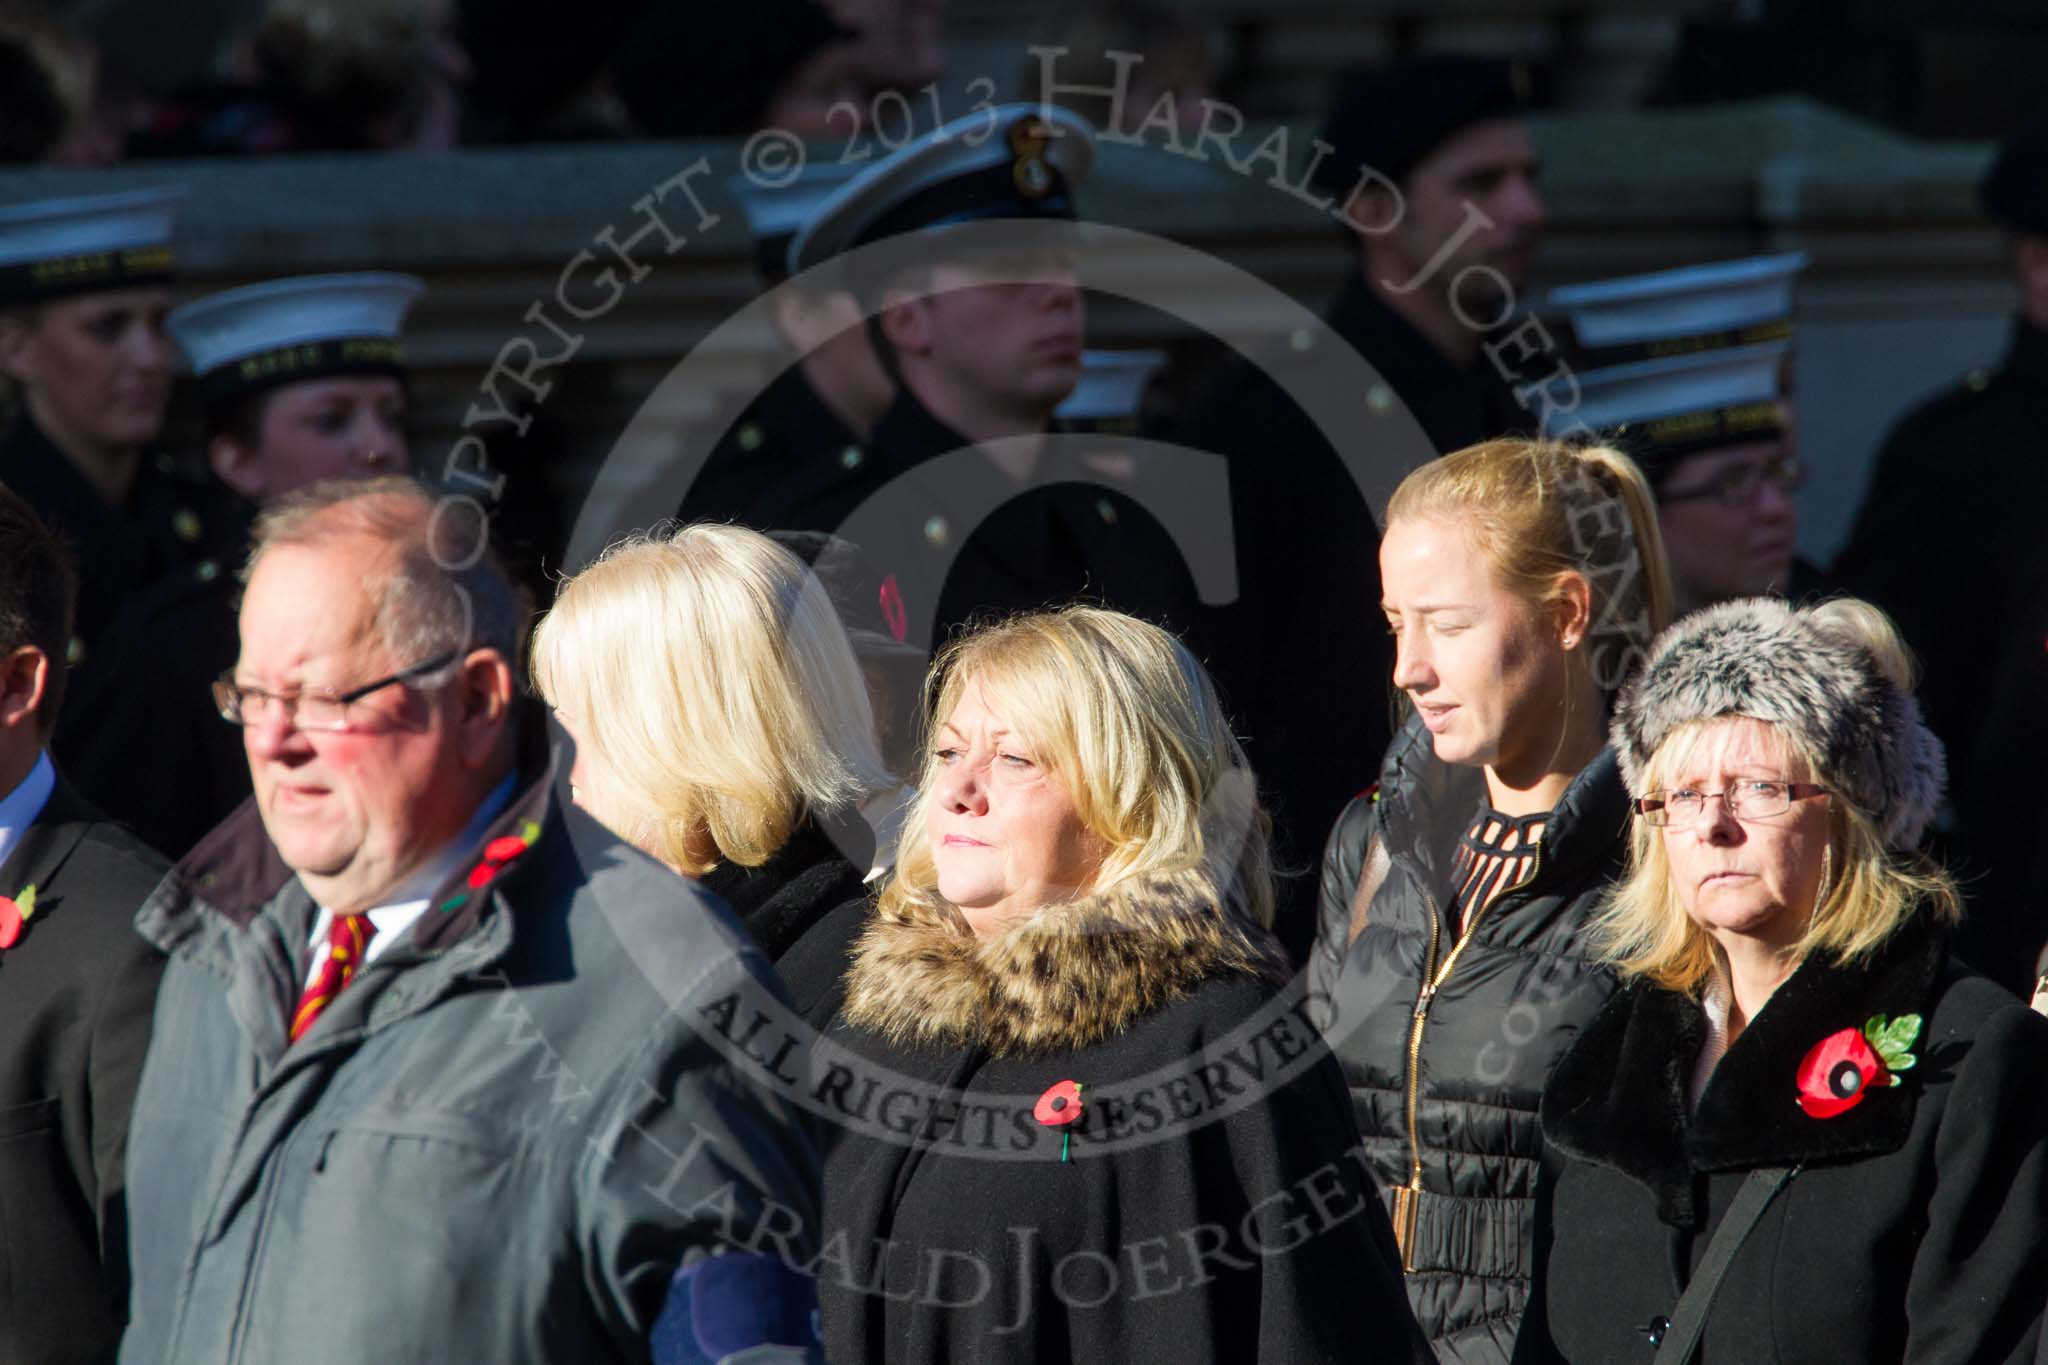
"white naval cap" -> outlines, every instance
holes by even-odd
[[[172,311],[165,324],[201,381],[202,397],[210,409],[274,385],[341,374],[382,373],[403,374],[402,331],[408,312],[426,287],[420,279],[402,273],[367,272],[289,278],[264,282],[204,297]]]
[[[79,293],[162,284],[171,280],[175,266],[172,244],[177,206],[188,191],[175,186],[96,196],[43,201],[0,207],[0,303],[31,302]]]
[[[1145,390],[1151,379],[1166,364],[1166,353],[1156,350],[1088,350],[1083,353],[1081,374],[1071,395],[1056,409],[1055,420],[1073,426],[1098,427],[1136,423]]]
[[[1686,268],[1553,289],[1547,303],[1567,317],[1573,336],[1572,358],[1581,400],[1572,415],[1588,427],[1617,434],[1656,479],[1656,465],[1699,450],[1769,437],[1782,429],[1786,360],[1790,349],[1793,283],[1808,259],[1804,253],[1789,253]]]
[[[1074,192],[1093,168],[1095,134],[1088,122],[1065,108],[1016,102],[960,117],[918,138],[865,169],[829,197],[790,245],[790,273],[796,274],[871,243],[914,232],[923,233],[972,222],[1011,219],[1076,219]]]
[[[741,207],[754,240],[756,271],[771,281],[788,275],[789,248],[796,236],[840,188],[866,167],[860,162],[826,162],[808,163],[802,172],[788,184],[768,184],[748,175],[736,175],[727,179],[726,188]]]
[[[1795,252],[1670,270],[1552,289],[1547,299],[1551,308],[1567,312],[1582,352],[1596,355],[1620,347],[1641,347],[1644,356],[1662,356],[1787,338],[1794,278],[1809,262],[1805,252]]]

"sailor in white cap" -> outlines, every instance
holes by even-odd
[[[15,400],[13,422],[0,442],[0,478],[27,500],[41,518],[71,541],[82,572],[71,662],[90,671],[93,644],[128,596],[179,568],[208,558],[223,530],[203,480],[181,476],[173,461],[149,451],[161,428],[172,387],[174,352],[162,329],[173,268],[171,237],[179,190],[146,190],[89,198],[0,207],[0,370]]]
[[[1796,556],[1797,511],[1794,496],[1803,481],[1790,390],[1792,286],[1807,257],[1794,253],[1699,266],[1555,289],[1548,304],[1567,316],[1580,403],[1569,415],[1576,423],[1614,436],[1640,464],[1657,494],[1661,527],[1671,566],[1677,615],[1731,598],[1775,593],[1804,597],[1818,588],[1817,575]]]
[[[279,279],[202,298],[171,313],[167,326],[195,370],[211,434],[208,457],[218,477],[246,501],[238,511],[244,520],[259,503],[319,479],[401,472],[408,467],[402,326],[424,285],[408,275],[367,273]],[[209,563],[170,577],[136,596],[104,635],[104,668],[72,702],[94,718],[71,739],[68,771],[80,789],[166,855],[180,857],[249,795],[250,777],[239,730],[220,722],[211,700],[210,683],[234,664],[238,651],[236,566]]]
[[[255,503],[319,479],[399,472],[410,465],[405,422],[407,402],[402,331],[408,313],[424,290],[423,282],[409,275],[370,272],[290,278],[256,284],[205,297],[176,309],[166,323],[198,379],[209,428],[208,460],[219,479]]]
[[[970,617],[1085,598],[1184,629],[1192,618],[1196,594],[1181,557],[1163,527],[1128,494],[1046,452],[1041,441],[1081,375],[1085,313],[1070,228],[1077,216],[1076,192],[1092,168],[1095,141],[1087,122],[1066,111],[1029,104],[997,107],[944,125],[865,169],[822,206],[789,248],[792,271],[829,270],[861,298],[875,345],[901,386],[896,402],[878,424],[863,468],[810,503],[796,528],[845,534],[902,583],[915,638],[936,640]],[[888,525],[848,520],[875,492],[914,471],[913,497],[888,502]],[[977,458],[933,463],[960,449]],[[1022,223],[1015,241],[990,241]]]
[[[789,283],[789,244],[819,208],[861,168],[858,163],[815,163],[788,186],[765,187],[746,177],[734,176],[727,186],[743,207],[753,236],[756,269],[763,284],[773,289],[770,321],[794,362],[730,420],[687,494],[680,514],[686,519],[730,520],[764,530],[814,521],[809,505],[847,478],[857,479],[867,457],[866,438],[895,399],[896,389],[868,337],[857,298],[835,281],[816,279]]]

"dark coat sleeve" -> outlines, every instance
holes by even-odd
[[[1372,781],[1390,737],[1391,653],[1379,603],[1378,528],[1342,460],[1286,396],[1261,377],[1242,375],[1224,383],[1178,436],[1188,444],[1218,450],[1227,458],[1239,599],[1206,612],[1190,636],[1221,688],[1226,708],[1241,734],[1275,824],[1275,852],[1283,875],[1276,932],[1295,961],[1304,958],[1316,928],[1314,861],[1344,804]]]
[[[1309,997],[1318,1009],[1326,1011],[1351,940],[1351,911],[1363,869],[1374,860],[1377,852],[1376,806],[1370,793],[1356,798],[1345,808],[1329,838],[1322,862],[1317,935],[1309,966]],[[1329,1023],[1319,1015],[1319,1022]]]
[[[2001,614],[1988,608],[2010,571],[2009,552],[2036,539],[2030,523],[2017,527],[2023,538],[2015,543],[2010,508],[2035,504],[2015,493],[2010,475],[1970,460],[1999,450],[2011,439],[2001,411],[1954,394],[1920,409],[1902,422],[1878,456],[1876,470],[1848,542],[1831,569],[1835,587],[1876,604],[1890,615],[1925,670],[1917,694],[1928,723],[1947,748],[1952,772],[1965,764],[1980,734],[1982,664],[1998,638]]]
[[[1301,1077],[1212,1130],[1228,1142],[1238,1183],[1251,1205],[1236,1221],[1259,1250],[1257,1360],[1264,1362],[1329,1361],[1435,1361],[1410,1311],[1396,1243],[1364,1153],[1335,1063],[1327,1055]]]
[[[95,1209],[100,1234],[102,1261],[116,1303],[125,1305],[127,1293],[125,1166],[130,1114],[151,1034],[156,991],[164,966],[164,956],[136,935],[119,950],[118,960],[107,975],[92,1022],[87,1069]]]
[[[2048,1289],[2041,1270],[2048,1249],[2048,1019],[2014,1007],[1991,1016],[1961,1063],[1933,1147],[1933,1184],[1924,1233],[1917,1244],[1907,1290],[1908,1339],[1903,1359],[1911,1365],[2034,1361]],[[1935,1039],[1923,1064],[1939,1065],[1939,1039]]]

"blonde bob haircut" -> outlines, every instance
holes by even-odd
[[[1818,952],[1844,964],[1865,960],[1919,912],[1952,925],[1962,918],[1962,900],[1950,874],[1919,853],[1888,850],[1878,818],[1839,796],[1830,796],[1830,870],[1807,930],[1791,951],[1798,962]],[[1711,936],[1691,918],[1677,892],[1661,831],[1634,815],[1628,869],[1594,916],[1591,928],[1605,959],[1625,977],[1644,979],[1665,988],[1697,996],[1713,976],[1716,964]],[[1911,691],[1911,660],[1890,622],[1867,604],[1840,600],[1817,608],[1854,629],[1878,666],[1901,689]],[[1710,729],[1734,716],[1695,719],[1673,729],[1651,756],[1642,776],[1645,791],[1665,788],[1687,768]],[[1822,756],[1790,729],[1757,720],[1771,734],[1788,779],[1834,786]]]
[[[738,526],[700,524],[625,538],[563,584],[532,641],[534,681],[548,704],[569,714],[609,776],[607,817],[628,840],[689,875],[701,875],[721,860],[758,867],[778,851],[807,814],[834,815],[893,785],[879,754],[862,674],[827,593],[799,557],[764,535]],[[709,836],[717,861],[690,854],[698,830]]]
[[[1269,853],[1270,822],[1257,800],[1254,778],[1205,669],[1176,637],[1153,625],[1117,612],[1087,606],[1017,616],[966,634],[944,649],[927,682],[928,725],[936,731],[973,686],[1067,794],[1081,822],[1108,847],[1088,894],[1102,894],[1131,879],[1196,876],[1214,890],[1223,910],[1271,927],[1274,899]],[[915,802],[903,825],[895,876],[882,893],[880,910],[941,904],[926,830],[937,787],[935,746],[929,744]]]
[[[1672,587],[1653,494],[1638,465],[1610,446],[1553,440],[1501,438],[1471,446],[1420,466],[1403,480],[1387,504],[1385,525],[1416,517],[1461,522],[1469,528],[1500,585],[1534,609],[1557,601],[1565,574],[1585,576],[1592,595],[1587,648],[1603,691],[1617,691],[1671,618]]]

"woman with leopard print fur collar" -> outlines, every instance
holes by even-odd
[[[935,737],[890,883],[854,945],[844,1002],[821,1059],[844,1129],[826,1168],[825,1251],[819,1274],[826,1352],[835,1362],[1428,1360],[1405,1301],[1390,1234],[1334,1064],[1318,1039],[1272,935],[1266,818],[1208,676],[1183,645],[1158,628],[1110,611],[1076,608],[1016,618],[956,642],[938,662]]]

